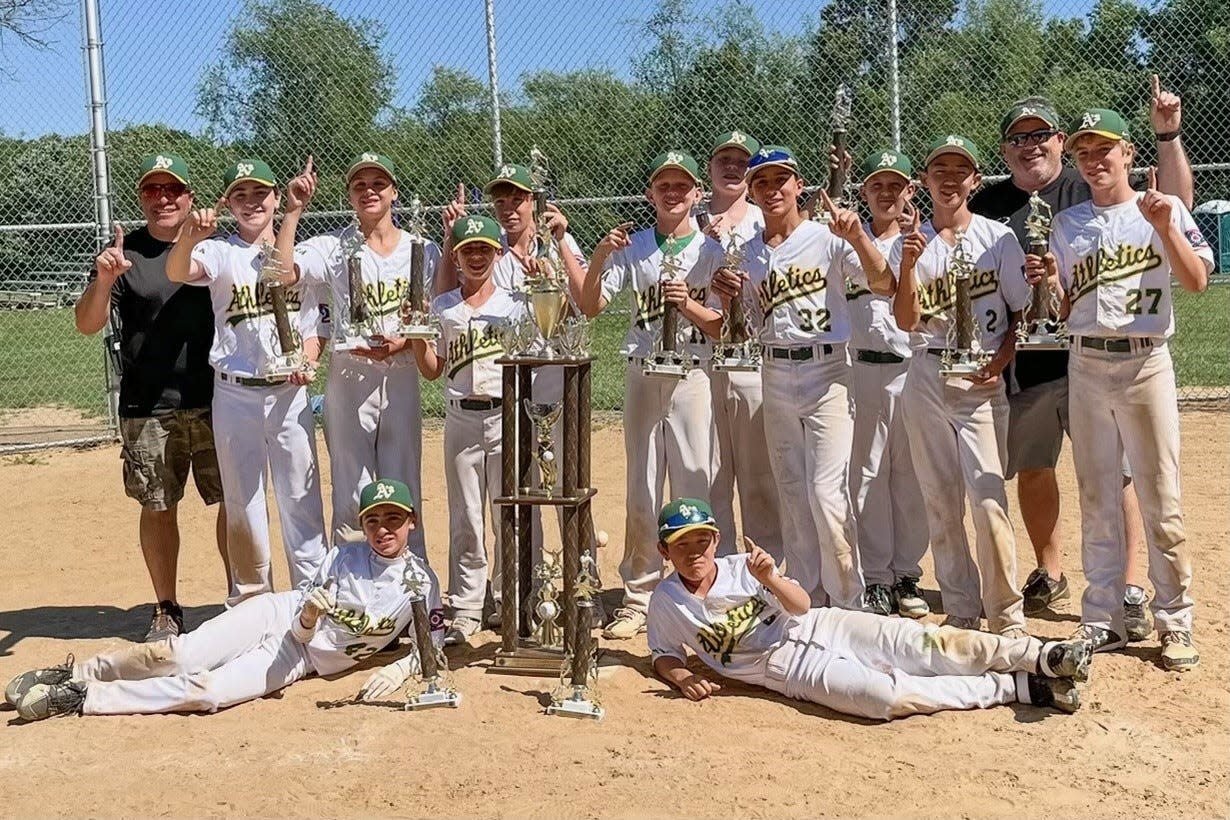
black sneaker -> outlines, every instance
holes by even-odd
[[[152,618],[143,642],[149,643],[167,639],[184,633],[183,610],[174,601],[164,600],[156,604]]]
[[[1066,678],[1050,678],[1039,675],[1029,674],[1028,679],[1029,698],[1032,705],[1044,707],[1050,707],[1066,713],[1073,713],[1077,711],[1080,705],[1079,693],[1073,680]]]
[[[893,591],[898,613],[902,616],[916,619],[924,617],[930,613],[929,605],[922,595],[918,585],[919,579],[905,575],[894,584]]]
[[[1102,627],[1087,624],[1083,624],[1071,635],[1071,640],[1087,641],[1092,647],[1093,652],[1102,652],[1118,650],[1126,646],[1126,640],[1113,631]]]
[[[886,616],[892,615],[893,608],[891,588],[883,584],[872,584],[867,587],[864,597],[864,605],[866,610],[875,614]]]
[[[1143,588],[1133,585],[1128,585],[1125,592],[1124,603],[1124,620],[1126,639],[1130,642],[1137,642],[1146,640],[1152,634],[1154,626],[1152,615],[1147,607],[1148,599],[1147,594]]]
[[[1051,579],[1045,568],[1038,567],[1031,573],[1022,589],[1025,613],[1031,615],[1037,614],[1047,609],[1051,609],[1059,602],[1066,601],[1071,597],[1066,577],[1061,574],[1057,581]]]

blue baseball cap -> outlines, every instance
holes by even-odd
[[[670,502],[663,507],[658,518],[658,530],[659,540],[668,545],[687,533],[699,529],[705,529],[720,533],[710,504],[702,499],[690,498],[680,498]]]
[[[765,145],[750,156],[748,163],[745,178],[750,181],[758,171],[771,167],[777,167],[786,168],[796,175],[800,176],[797,159],[792,151],[785,146]]]

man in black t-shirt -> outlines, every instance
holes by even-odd
[[[88,285],[76,305],[76,327],[85,335],[97,333],[112,317],[120,343],[121,374],[119,404],[124,483],[127,494],[142,504],[138,536],[157,599],[146,642],[178,635],[184,630],[183,615],[175,592],[180,538],[176,512],[191,468],[200,497],[208,505],[219,504],[216,536],[225,567],[227,563],[224,510],[210,417],[214,375],[207,359],[213,339],[213,314],[208,291],[169,282],[165,272],[166,256],[194,204],[186,162],[176,155],[164,153],[147,156],[141,164],[138,185],[139,202],[148,225],[126,235],[117,223],[114,243],[98,256]]]
[[[1018,351],[1008,380],[1010,413],[1006,478],[1017,477],[1021,512],[1039,564],[1022,589],[1027,614],[1035,614],[1069,598],[1068,584],[1060,569],[1061,552],[1058,535],[1059,497],[1055,468],[1068,424],[1067,351]],[[1054,213],[1090,199],[1090,190],[1076,170],[1062,164],[1064,135],[1054,106],[1045,98],[1031,97],[1014,104],[1001,123],[1001,152],[1012,176],[985,188],[971,199],[971,211],[1009,224],[1024,248],[1026,244],[1025,225],[1030,194],[1035,191]],[[1159,189],[1179,196],[1190,208],[1193,195],[1193,177],[1180,139],[1181,105],[1178,96],[1162,91],[1156,74],[1153,78],[1152,124],[1157,137]],[[1128,552],[1124,614],[1130,640],[1144,640],[1152,630],[1144,588],[1145,570],[1141,560],[1146,544],[1139,510],[1125,464],[1124,509]]]

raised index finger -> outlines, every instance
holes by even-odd
[[[113,246],[116,250],[123,252],[124,233],[122,225],[118,222],[115,222],[113,228],[114,237]]]
[[[465,183],[459,182],[457,186],[457,190],[454,202],[460,205],[464,205],[466,200],[466,192]]]
[[[825,190],[821,189],[820,191],[822,199],[822,203],[824,207],[831,215],[835,215],[837,211],[837,207],[833,202]]]
[[[1151,165],[1148,172],[1148,188],[1151,190],[1157,190],[1156,167]]]
[[[1155,73],[1151,75],[1151,88],[1152,98],[1156,103],[1160,98],[1161,90],[1160,83],[1160,79],[1158,74]]]
[[[311,175],[314,171],[314,163],[313,154],[308,154],[303,171],[304,175]]]

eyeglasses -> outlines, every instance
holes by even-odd
[[[1002,142],[1011,145],[1015,148],[1022,148],[1030,146],[1040,145],[1055,136],[1060,132],[1056,129],[1048,128],[1025,133],[1009,135],[1003,138]]]
[[[140,189],[140,194],[143,199],[154,201],[161,199],[164,196],[173,200],[178,198],[188,192],[187,186],[182,183],[176,182],[171,182],[167,183],[152,183],[147,185],[143,185]]]

